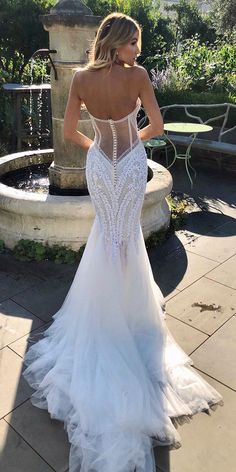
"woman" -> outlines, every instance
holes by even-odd
[[[44,332],[44,338],[30,348],[25,359],[27,366],[24,375],[35,390],[31,402],[38,407],[47,409],[52,417],[64,421],[71,445],[69,465],[71,472],[155,472],[153,445],[168,445],[172,448],[180,448],[180,437],[176,430],[177,425],[190,420],[195,413],[223,404],[221,395],[191,367],[192,361],[177,344],[166,327],[162,308],[163,296],[153,277],[144,242],[140,224],[140,217],[147,180],[147,159],[142,141],[163,132],[163,122],[147,72],[134,62],[140,51],[141,34],[139,25],[132,18],[115,12],[104,19],[98,31],[87,67],[77,72],[73,79],[65,115],[65,138],[88,150],[86,168],[87,183],[96,214],[82,259],[68,294],[60,310],[54,316],[54,323]],[[88,108],[95,134],[94,141],[76,130],[82,103]],[[136,118],[141,101],[147,113],[150,124],[141,130],[137,130]]]

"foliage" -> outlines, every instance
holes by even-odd
[[[236,34],[235,30],[236,6],[235,0],[210,0],[214,8],[214,15],[204,15],[198,10],[196,1],[182,0],[171,7],[171,12],[175,14],[174,18],[163,16],[160,10],[160,0],[82,0],[90,7],[94,14],[103,17],[114,11],[120,11],[132,16],[139,22],[142,28],[142,53],[138,61],[150,71],[160,105],[166,105],[170,103],[200,103],[204,100],[208,103],[226,101],[236,102],[236,73],[235,69],[236,57]],[[8,151],[11,132],[14,117],[12,111],[10,97],[2,92],[1,87],[4,83],[15,82],[29,83],[31,74],[29,59],[36,49],[48,47],[48,32],[44,31],[38,15],[47,13],[57,0],[0,0],[0,26],[1,30],[0,45],[0,155]],[[44,62],[38,60],[34,66],[33,79],[34,83],[39,83],[43,72],[45,82],[49,81],[48,69]],[[29,114],[25,107],[23,113]]]
[[[226,43],[224,40],[216,40],[213,44],[201,43],[198,34],[194,38],[183,40],[177,51],[174,47],[173,49],[161,57],[158,55],[154,56],[153,63],[156,58],[156,67],[151,70],[154,87],[161,91],[172,90],[186,90],[200,92],[208,91],[219,92],[226,92],[233,97],[236,95],[236,72],[235,68],[236,58],[236,45]]]
[[[49,11],[50,7],[56,3],[55,0],[0,0],[0,27],[1,31],[0,44],[0,51],[1,55],[0,64],[2,70],[8,74],[10,81],[20,82],[25,67],[34,51],[40,48],[48,47],[48,33],[44,31],[43,26],[39,19],[39,15],[43,14]]]
[[[94,0],[85,0],[84,2],[90,7],[94,14],[99,15],[103,18],[108,14],[115,11],[122,12],[136,19],[142,28],[142,52],[138,62],[142,63],[147,55],[155,54],[156,50],[159,49],[163,50],[168,46],[166,45],[174,40],[169,18],[161,17],[159,0],[100,0],[102,1]]]
[[[188,213],[186,211],[188,204],[187,200],[181,198],[173,192],[167,196],[167,200],[171,213],[170,224],[167,230],[166,229],[162,229],[159,231],[151,233],[147,239],[146,237],[145,244],[148,249],[154,247],[165,241],[167,239],[174,233],[180,229],[183,225],[186,219]]]
[[[0,89],[0,156],[4,156],[10,152],[10,145],[11,135],[14,117],[12,111],[12,107],[11,102],[9,97],[3,94]],[[0,75],[1,77],[1,73],[0,71]]]
[[[83,252],[85,246],[82,246],[77,252],[71,249],[64,246],[56,245],[49,246],[48,244],[44,245],[43,243],[26,239],[21,239],[16,245],[13,251],[15,255],[19,260],[26,261],[34,260],[38,261],[47,260],[52,260],[56,263],[72,263],[79,260],[82,256]]]
[[[189,204],[188,204],[187,200],[180,198],[176,193],[172,192],[173,193],[167,196],[167,200],[169,207],[171,211],[171,217],[169,230],[169,234],[174,232],[180,229],[185,221],[187,216],[187,214],[186,210]]]
[[[158,65],[150,70],[151,77],[154,88],[155,89],[163,91],[170,89],[179,89],[178,71],[176,71],[173,65],[168,61],[167,64],[166,68],[159,70]]]
[[[35,50],[48,47],[48,33],[44,30],[38,16],[47,12],[51,6],[55,4],[57,0],[0,0],[0,26],[1,32],[0,41],[0,119],[1,147],[9,151],[9,142],[14,119],[11,99],[1,88],[6,83],[30,83],[31,77],[31,71],[29,59]],[[37,61],[34,66],[33,79],[34,83],[38,83],[42,81],[42,74],[45,77],[44,82],[49,80],[48,69],[42,61]]]
[[[236,46],[217,41],[213,44],[200,44],[199,37],[194,37],[196,38],[186,40],[182,45],[182,50],[180,50],[178,56],[175,57],[174,62],[175,68],[180,70],[180,80],[185,80],[185,89],[193,89],[201,91],[206,90],[215,90],[224,89],[229,92],[233,91],[233,87],[235,80]]]
[[[0,157],[5,156],[7,153],[8,155],[8,148],[6,144],[5,143],[1,143],[0,141]]]
[[[199,9],[198,2],[195,0],[190,1],[188,0],[180,0],[179,2],[165,7],[167,11],[175,12],[175,16],[173,20],[173,24],[175,31],[176,38],[176,42],[182,41],[184,39],[190,38],[196,34],[198,34],[201,42],[208,41],[212,42],[215,41],[216,37],[215,31],[210,16],[206,14],[201,13]]]
[[[157,246],[163,242],[165,241],[167,231],[162,229],[158,231],[153,231],[145,240],[145,244],[147,249]]]
[[[236,4],[235,0],[224,0],[223,2],[220,0],[209,0],[212,7],[213,11],[212,10],[213,22],[216,30],[218,34],[226,35],[227,40],[233,43],[236,39]]]

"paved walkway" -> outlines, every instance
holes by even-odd
[[[160,246],[148,251],[155,278],[167,299],[167,323],[176,340],[193,360],[196,369],[223,395],[225,404],[210,415],[202,413],[195,416],[191,422],[178,428],[182,439],[182,448],[170,452],[167,447],[157,448],[157,472],[231,472],[235,470],[236,458],[235,446],[236,442],[235,420],[236,416],[236,239],[236,193],[235,178],[217,172],[207,171],[199,172],[192,193],[181,161],[172,168],[175,190],[191,195],[192,208],[185,227]],[[48,262],[38,263],[22,263],[10,256],[0,255],[0,300],[1,352],[0,373],[0,439],[1,449],[0,470],[4,472],[66,472],[68,468],[68,442],[62,423],[50,419],[47,412],[33,407],[29,400],[31,392],[21,375],[23,358],[30,332],[40,333],[60,306],[70,285],[77,266],[56,265]]]

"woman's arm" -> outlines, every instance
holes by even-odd
[[[82,101],[79,95],[79,76],[80,72],[78,70],[75,74],[72,80],[67,104],[64,117],[64,139],[72,142],[78,145],[87,150],[93,141],[85,135],[77,130],[77,124],[80,118],[80,110]]]
[[[155,136],[160,136],[164,134],[163,121],[162,116],[157,102],[152,84],[147,72],[144,68],[139,66],[138,68],[139,82],[139,89],[140,91],[139,96],[141,100],[142,104],[149,119],[149,124],[145,127],[139,130],[138,133],[141,140],[145,140],[151,138]]]

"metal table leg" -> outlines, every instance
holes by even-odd
[[[189,178],[191,185],[191,189],[193,186],[193,182],[189,171],[189,167],[193,170],[194,174],[194,177],[195,179],[197,174],[196,171],[190,163],[191,154],[190,153],[191,148],[194,141],[197,135],[197,133],[195,133],[192,135],[192,139],[190,143],[187,148],[186,152],[182,154],[178,153],[175,145],[168,136],[167,134],[166,137],[173,147],[174,149],[175,154],[174,158],[172,162],[167,168],[168,169],[175,163],[176,159],[181,159],[185,160],[185,165],[187,174]]]

